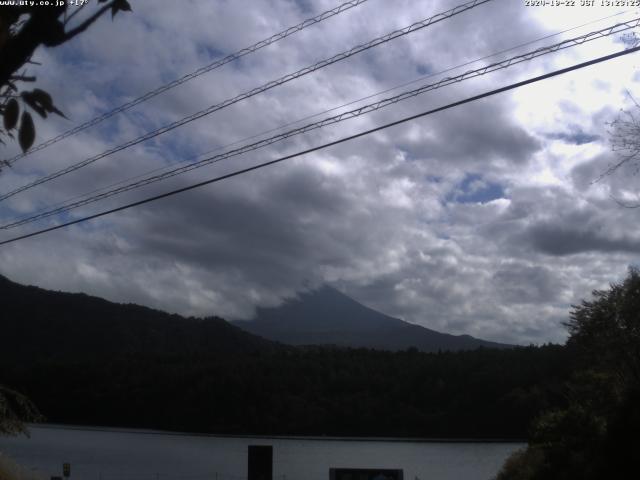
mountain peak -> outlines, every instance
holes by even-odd
[[[288,330],[309,329],[317,331],[332,331],[338,329],[352,331],[368,331],[374,328],[387,327],[400,321],[369,308],[363,305],[327,284],[315,289],[300,292],[297,297],[287,299],[280,307],[258,308],[254,320],[275,325]]]
[[[468,335],[456,336],[442,333],[389,316],[365,306],[329,285],[323,285],[317,289],[300,292],[297,297],[285,300],[279,307],[258,308],[252,321],[237,322],[236,325],[250,332],[272,340],[295,345],[316,345],[329,344],[342,346],[372,348],[387,350],[402,350],[413,347],[426,351],[475,349],[482,346],[486,347],[505,348],[510,346],[477,339]]]

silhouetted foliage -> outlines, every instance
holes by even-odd
[[[0,386],[0,435],[9,435],[28,434],[25,424],[25,422],[35,422],[43,419],[36,407],[28,398],[16,391]]]
[[[617,117],[613,122],[609,123],[609,139],[612,150],[617,155],[616,162],[610,165],[595,181],[599,181],[615,173],[619,170],[625,168],[633,175],[637,175],[640,170],[640,105],[634,97],[629,93],[629,96],[633,102],[634,106],[630,109],[621,109]],[[625,199],[619,199],[612,197],[620,206],[628,208],[640,208],[640,203],[638,203],[636,193],[636,199],[632,201]],[[634,34],[634,36],[628,38],[633,44],[633,46],[637,46],[638,36]]]
[[[567,407],[547,411],[534,422],[527,452],[510,459],[497,479],[501,480],[524,479],[587,479],[634,478],[640,470],[640,380],[639,374],[640,360],[640,271],[632,267],[623,283],[614,284],[607,290],[593,292],[594,299],[574,307],[567,326],[570,334],[567,347],[577,361],[577,371],[564,387]]]
[[[519,450],[512,454],[506,461],[495,480],[534,480],[539,477],[539,472],[545,468],[545,457],[540,448],[531,447]]]
[[[27,75],[26,69],[37,64],[31,60],[35,51],[39,46],[53,47],[61,45],[83,32],[105,13],[111,11],[112,17],[119,11],[131,11],[128,0],[97,0],[98,7],[81,22],[75,22],[75,17],[81,10],[89,5],[89,1],[79,6],[68,6],[68,2],[47,1],[48,5],[42,5],[38,2],[16,2],[16,5],[5,5],[0,8],[0,113],[3,117],[3,122],[0,128],[0,142],[5,143],[1,136],[14,138],[14,130],[17,130],[19,145],[23,151],[27,151],[34,143],[36,132],[33,119],[27,107],[45,119],[51,112],[64,117],[62,112],[55,106],[51,95],[41,89],[25,90],[19,87],[23,84],[36,81],[36,76]]]
[[[621,388],[640,387],[640,269],[631,268],[627,277],[621,284],[614,284],[607,290],[593,292],[594,299],[590,301],[583,301],[581,305],[574,308],[567,326],[570,335],[568,343],[579,351],[585,368],[593,368],[616,376]]]

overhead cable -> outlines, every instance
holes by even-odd
[[[598,31],[592,32],[545,47],[541,48],[469,71],[457,76],[448,77],[434,83],[424,85],[418,88],[333,116],[320,120],[229,151],[219,154],[148,177],[50,210],[2,225],[0,229],[10,229],[62,213],[132,190],[194,170],[198,168],[268,146],[286,139],[330,125],[338,123],[373,112],[427,92],[506,68],[545,55],[634,28],[640,25],[640,16],[636,19],[614,25]]]
[[[186,163],[217,151],[222,151],[234,146],[239,145],[302,122],[358,103],[420,82],[481,61],[534,44],[553,37],[605,20],[628,13],[628,11],[622,11],[553,33],[482,57],[435,72],[421,76],[416,79],[373,93],[334,107],[299,118],[250,136],[239,139],[227,144],[217,146],[204,152],[184,160],[181,160],[177,163]],[[111,183],[84,193],[76,195],[51,205],[49,209],[54,209],[68,204],[73,201],[93,195],[110,189],[116,186],[165,170],[170,170],[175,166],[170,164],[155,168]],[[28,214],[14,219],[19,220],[31,218],[32,214]]]
[[[35,146],[26,152],[14,156],[4,161],[9,165],[35,152],[48,147],[62,140],[94,126],[107,119],[117,114],[125,111],[150,99],[206,73],[284,39],[302,30],[364,3],[369,0],[350,0],[339,5],[314,17],[307,19],[272,36],[224,57],[168,83],[163,85],[94,118]]]
[[[640,46],[638,46],[594,59],[515,83],[433,109],[392,122],[318,146],[262,163],[227,174],[137,201],[88,216],[16,237],[0,242],[0,246],[8,244],[98,218],[114,213],[145,204],[237,176],[283,162],[290,159],[298,157],[352,140],[429,115],[514,89],[583,68],[636,52],[640,50]]]
[[[101,159],[130,147],[151,139],[234,104],[296,79],[365,51],[371,49],[395,39],[412,33],[494,0],[473,0],[403,28],[392,32],[338,54],[258,87],[171,123],[137,138],[77,163],[71,165],[11,191],[0,195],[0,201],[5,200],[19,193],[85,167]]]

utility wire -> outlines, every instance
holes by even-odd
[[[458,65],[450,67],[386,89],[310,115],[292,121],[247,137],[242,138],[227,144],[216,147],[177,163],[185,163],[215,152],[226,149],[283,129],[302,122],[381,95],[449,72],[505,53],[510,52],[571,31],[618,16],[628,13],[630,11],[622,11],[604,17],[526,42]],[[171,164],[160,167],[126,178],[69,198],[51,205],[50,210],[66,205],[76,200],[88,197],[99,192],[105,191],[111,188],[164,170],[168,170],[175,167]],[[13,220],[32,219],[33,215],[23,215]],[[0,230],[9,226],[0,226]]]
[[[594,59],[515,83],[433,109],[392,122],[349,136],[289,155],[285,156],[204,181],[131,203],[58,225],[6,240],[0,242],[0,246],[91,220],[168,197],[227,179],[298,157],[352,140],[429,115],[514,89],[603,62],[639,51],[639,46]]]
[[[0,226],[4,230],[20,226],[102,200],[121,193],[132,190],[169,178],[186,173],[195,169],[271,145],[277,142],[330,125],[338,123],[367,114],[430,91],[506,68],[532,59],[614,34],[637,27],[640,23],[640,18],[617,24],[598,31],[592,32],[545,47],[541,48],[469,71],[457,76],[445,78],[435,83],[424,85],[418,88],[333,116],[279,134],[205,159],[175,168],[171,170],[136,181],[129,184],[34,215]]]
[[[41,143],[27,151],[6,160],[6,164],[10,165],[27,156],[87,129],[117,114],[125,111],[173,88],[240,58],[286,38],[302,30],[364,3],[369,0],[350,0],[339,5],[312,18],[307,19],[300,23],[284,30],[267,38],[196,70],[146,93],[103,114],[77,126],[59,135]]]
[[[0,195],[0,201],[5,200],[19,193],[89,165],[101,159],[130,147],[151,139],[179,127],[234,104],[296,79],[348,58],[359,53],[363,52],[395,39],[412,33],[494,0],[473,0],[456,7],[382,36],[321,61],[246,92],[164,126],[137,138],[41,178],[4,194]]]

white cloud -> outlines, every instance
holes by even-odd
[[[18,281],[61,290],[83,291],[118,301],[139,303],[189,315],[250,316],[255,305],[272,305],[303,287],[329,282],[380,311],[443,331],[518,343],[562,341],[569,305],[624,275],[627,264],[639,261],[637,211],[619,208],[609,197],[611,190],[627,195],[637,192],[638,177],[613,177],[595,186],[590,182],[611,161],[605,125],[625,103],[625,89],[635,90],[636,61],[632,56],[457,108],[295,160],[79,226],[0,248],[0,273]],[[615,12],[607,10],[525,8],[521,2],[499,0],[236,105],[5,202],[0,208],[3,220],[252,135],[344,103],[450,67]],[[103,20],[69,45],[37,53],[43,64],[36,74],[73,122],[53,119],[38,123],[40,138],[47,138],[116,105],[308,17],[309,4],[315,13],[336,5],[330,0],[302,4],[291,0],[181,1],[134,2],[134,13]],[[6,191],[157,127],[386,32],[455,6],[457,2],[372,1],[169,92],[97,127],[25,159],[0,175],[0,191]],[[295,151],[621,48],[619,41],[602,40],[434,92],[369,116],[319,131],[75,212],[73,216],[94,212]],[[479,189],[498,184],[506,197],[467,203],[456,201],[455,190],[472,174]],[[530,49],[606,26],[604,21],[525,48]],[[0,234],[2,239],[62,220],[57,219]],[[449,76],[480,65],[476,64],[445,74]]]

